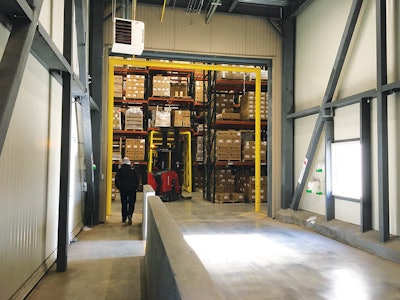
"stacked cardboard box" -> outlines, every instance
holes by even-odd
[[[114,97],[117,98],[122,98],[123,96],[123,76],[118,75],[114,75]]]
[[[145,157],[145,139],[131,139],[127,138],[125,144],[125,156],[126,156],[132,161],[144,161]]]
[[[114,107],[113,112],[113,129],[116,130],[120,130],[122,129],[121,118],[121,109],[118,107]]]
[[[255,141],[242,141],[242,160],[245,161],[254,161],[255,159]],[[261,141],[260,150],[261,162],[264,163],[266,162],[267,152],[267,142],[265,141]]]
[[[173,126],[176,127],[191,127],[190,115],[190,111],[186,110],[173,110],[172,112],[173,122]]]
[[[122,159],[122,143],[121,138],[117,139],[114,139],[113,142],[112,159],[114,161],[121,161]]]
[[[170,97],[170,77],[166,76],[157,75],[153,77],[153,92],[152,94],[153,96]]]
[[[249,176],[247,180],[247,182],[245,186],[245,196],[247,201],[250,202],[255,202],[255,176]],[[263,202],[267,202],[267,176],[261,176],[260,179],[260,201]]]
[[[233,111],[234,107],[234,96],[229,94],[219,94],[217,95],[216,96],[216,113],[219,114],[223,112],[224,111],[230,110]]]
[[[143,112],[141,107],[129,107],[125,112],[125,130],[143,130]]]
[[[248,76],[247,74],[243,72],[229,71],[219,71],[217,74],[217,79],[235,79],[244,80],[248,78]],[[232,67],[245,67],[242,65],[229,65]],[[226,66],[228,66],[227,64]]]
[[[125,97],[127,99],[144,99],[145,95],[145,76],[143,75],[136,75],[128,74],[126,77],[126,83],[125,90],[126,88]]]
[[[187,78],[185,77],[170,77],[170,96],[173,97],[187,97],[188,95],[188,85]]]
[[[236,113],[235,114],[234,109],[230,109],[224,108],[221,113],[217,114],[216,117],[219,120],[241,120],[241,115],[240,113]]]
[[[112,182],[111,197],[113,201],[116,200],[117,193],[119,193],[119,191],[116,187],[115,182],[115,178],[116,172],[112,172]]]
[[[157,107],[156,110],[152,110],[152,118],[151,125],[154,127],[171,127],[171,109],[168,107],[167,107],[162,110]]]
[[[203,161],[203,136],[197,136],[196,154],[195,161]]]
[[[216,174],[216,193],[228,193],[228,194],[236,192],[235,177],[232,173],[230,169],[217,169],[215,170]]]
[[[199,103],[202,103],[207,101],[207,98],[205,94],[204,93],[204,81],[196,81],[195,86],[195,101]]]
[[[199,191],[203,189],[203,174],[202,170],[198,169],[199,168],[194,168],[193,171],[193,179],[194,177],[193,186],[195,191]]]
[[[233,203],[244,202],[245,200],[245,194],[243,193],[238,193],[234,192],[236,193],[216,193],[215,198],[216,202],[221,203],[227,203],[225,202]]]
[[[241,118],[244,120],[250,120],[255,119],[256,108],[255,107],[255,92],[250,91],[241,97],[240,102],[240,108]],[[267,120],[268,116],[268,108],[267,93],[263,92],[262,91],[260,99],[261,103],[260,110],[261,120]]]
[[[225,131],[219,130],[221,131],[217,131],[216,139],[217,155],[217,161],[241,161],[241,136],[239,131],[229,130]]]

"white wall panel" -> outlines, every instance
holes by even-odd
[[[375,26],[376,13],[374,1],[364,1],[355,32],[348,52],[340,81],[338,85],[336,98],[343,98],[358,93],[375,88],[376,84],[376,24]]]
[[[49,73],[30,55],[24,75],[7,134],[3,150],[0,157],[0,183],[2,210],[0,221],[0,243],[3,248],[0,254],[0,289],[2,293],[1,297],[9,298],[17,289],[42,263],[45,249],[47,198],[47,167],[48,145],[48,118],[49,114],[48,99]]]
[[[321,104],[332,69],[346,21],[351,2],[346,0],[331,1],[327,0],[322,0],[318,1],[313,1],[311,5],[301,14],[297,18],[296,47],[296,52],[295,59],[296,63],[295,72],[295,107],[296,111],[306,109]]]
[[[358,104],[344,107],[335,110],[334,123],[335,124],[334,129],[334,139],[337,140],[360,138],[360,105]]]
[[[47,173],[48,182],[47,189],[46,240],[45,258],[49,257],[57,247],[58,229],[58,219],[59,197],[60,180],[61,134],[61,123],[62,118],[61,114],[62,110],[62,86],[52,77],[50,85],[51,94],[50,94],[48,146],[48,164]]]
[[[331,1],[325,0],[315,1],[303,12],[297,17],[296,81],[295,97],[296,112],[320,104],[322,99],[344,27],[352,1],[348,0]],[[334,98],[343,98],[364,91],[376,88],[376,57],[375,0],[366,0],[363,4],[358,23],[350,47]],[[400,165],[398,154],[400,150],[399,119],[399,94],[389,96],[388,103],[389,173],[390,234],[400,235],[400,208],[398,203],[400,188],[399,169]],[[387,4],[388,60],[388,82],[400,81],[400,71],[399,56],[400,50],[399,25],[400,5],[399,1],[389,0]],[[353,105],[348,107],[337,109],[335,113],[335,139],[342,139],[359,137],[359,130],[360,114],[358,105]],[[372,192],[373,228],[378,229],[378,205],[377,142],[376,98],[372,102]],[[296,149],[295,158],[296,177],[301,166],[306,145],[303,146],[301,140],[312,128],[304,125],[310,117],[300,121],[296,121],[295,130]],[[341,201],[336,210],[336,218],[358,224],[359,206]],[[301,202],[309,202],[304,194],[300,204],[303,208],[308,205]],[[316,211],[320,208],[319,203],[306,209]]]
[[[346,201],[339,199],[335,199],[335,218],[343,221],[357,225],[360,225],[360,203]]]
[[[316,115],[300,119],[295,121],[295,137],[294,144],[295,152],[294,162],[295,160],[294,171],[295,176],[294,181],[294,185],[296,187],[306,155],[308,147],[314,127],[316,120]],[[306,188],[305,188],[298,208],[324,215],[325,213],[325,199],[324,195],[318,195],[315,193],[305,193]],[[325,136],[322,134],[321,140],[318,145],[316,153],[307,182],[310,180],[321,179],[321,174],[316,172],[317,164],[326,162],[324,153],[325,149],[323,141]]]
[[[52,3],[52,24],[51,31],[49,31],[49,33],[53,41],[60,51],[63,52],[64,22],[64,0],[53,0]]]
[[[52,4],[53,0],[43,0],[42,6],[40,11],[39,20],[39,21],[43,26],[47,32],[51,32],[51,30],[52,24],[51,26],[52,20]]]

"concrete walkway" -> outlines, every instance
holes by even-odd
[[[139,192],[131,227],[122,223],[120,210],[121,206],[120,201],[112,202],[112,215],[107,218],[106,224],[101,224],[89,230],[84,230],[77,236],[77,240],[68,247],[68,253],[67,272],[57,273],[54,265],[27,299],[33,300],[52,299],[82,299],[89,300],[94,299],[98,300],[105,299],[115,300],[136,299],[146,299],[144,284],[145,284],[143,263],[144,259],[144,241],[141,240],[142,234],[141,222],[142,218],[142,196]]]

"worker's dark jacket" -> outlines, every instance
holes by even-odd
[[[138,187],[139,183],[138,177],[136,173],[131,167],[131,166],[126,164],[122,164],[120,169],[116,172],[115,180],[115,184],[118,189],[123,192],[133,191],[134,190],[136,191]]]

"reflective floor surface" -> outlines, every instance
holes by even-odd
[[[354,299],[400,299],[400,264],[379,257],[328,238],[299,226],[287,224],[266,217],[265,213],[255,213],[253,204],[237,203],[215,204],[202,200],[200,193],[192,193],[193,199],[164,203],[177,222],[187,241],[193,248],[218,286],[228,299]],[[113,203],[113,214],[106,223],[80,233],[76,242],[68,248],[68,270],[64,273],[56,273],[53,267],[32,293],[28,299],[146,299],[143,274],[144,243],[141,239],[141,212],[142,202],[138,201],[132,227],[121,223],[118,202]],[[262,211],[266,212],[266,206],[262,205]]]

